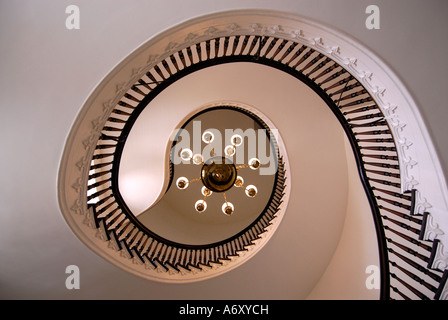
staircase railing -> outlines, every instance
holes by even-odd
[[[230,241],[207,247],[185,247],[159,238],[143,227],[134,219],[121,198],[117,189],[116,172],[120,156],[120,150],[133,123],[145,106],[160,92],[170,84],[188,74],[213,65],[232,62],[253,62],[273,67],[288,73],[307,84],[326,102],[341,124],[351,144],[357,164],[360,177],[369,201],[375,225],[380,256],[381,282],[381,299],[438,299],[447,279],[447,271],[432,269],[431,264],[437,242],[422,240],[425,215],[415,213],[415,189],[401,193],[400,167],[396,145],[387,120],[375,100],[357,79],[347,70],[329,57],[304,44],[272,36],[246,35],[242,34],[209,39],[178,50],[162,60],[137,81],[124,95],[113,110],[103,130],[92,159],[88,199],[89,207],[93,210],[97,227],[122,250],[146,263],[150,263],[155,268],[165,268],[173,273],[193,268],[200,269],[244,251],[269,225],[282,199],[284,183],[283,164],[279,161],[278,189],[273,192],[272,205],[252,227]]]

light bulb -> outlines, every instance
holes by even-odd
[[[242,144],[243,140],[243,139],[240,135],[236,134],[232,136],[230,140],[232,144],[232,145],[236,146],[240,146]]]
[[[222,210],[225,215],[230,216],[234,213],[234,205],[230,202],[225,202],[222,207]]]
[[[182,149],[180,155],[182,160],[189,161],[192,157],[192,151],[190,149],[186,148],[184,149]]]
[[[209,196],[213,193],[211,190],[204,186],[203,186],[201,190],[201,192],[204,196],[208,197]]]
[[[203,158],[201,154],[195,154],[193,157],[193,163],[197,165],[198,165],[202,164],[203,160]]]
[[[237,187],[242,187],[244,183],[244,179],[240,176],[237,176],[237,177],[234,184]]]
[[[226,156],[230,157],[234,155],[236,150],[234,146],[232,145],[228,145],[227,147],[226,145],[225,152]]]
[[[189,186],[189,182],[187,178],[183,177],[181,177],[177,179],[176,184],[177,187],[182,190],[187,188]]]
[[[260,163],[259,159],[255,158],[253,158],[249,160],[249,167],[254,170],[256,170],[260,167]]]
[[[214,134],[210,131],[205,131],[202,136],[203,143],[204,142],[208,144],[211,144],[209,143],[213,142],[214,138]]]
[[[258,191],[256,187],[254,185],[250,185],[246,187],[245,192],[248,197],[255,197]]]
[[[203,200],[198,200],[195,204],[195,210],[198,212],[203,212],[205,211],[207,207],[207,203]]]

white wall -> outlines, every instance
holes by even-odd
[[[375,228],[369,204],[357,173],[355,160],[348,140],[346,138],[346,144],[348,171],[349,190],[347,208],[343,233],[339,241],[338,247],[334,254],[332,259],[322,277],[310,294],[306,299],[313,300],[339,300],[368,299],[377,300],[380,295],[380,290],[375,288],[367,288],[366,283],[367,278],[372,274],[370,270],[366,273],[368,267],[373,266],[379,270],[379,263],[378,246],[376,240]]]

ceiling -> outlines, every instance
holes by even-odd
[[[277,71],[248,65],[252,70],[240,74],[249,77],[244,82],[245,90],[224,76],[202,85],[210,86],[199,95],[188,95],[188,89],[181,100],[192,108],[213,100],[228,99],[247,102],[262,110],[281,131],[291,163],[301,163],[291,168],[293,193],[285,217],[275,235],[262,251],[239,268],[214,279],[185,285],[169,285],[144,280],[119,269],[96,255],[77,239],[65,222],[58,207],[56,186],[59,164],[66,137],[79,110],[97,83],[121,60],[150,37],[175,24],[192,17],[220,10],[254,7],[253,1],[195,1],[193,5],[180,1],[154,1],[144,4],[140,1],[127,1],[125,8],[122,1],[77,1],[81,11],[81,29],[72,32],[64,28],[65,7],[72,3],[61,1],[43,1],[1,2],[0,7],[1,74],[2,137],[2,172],[0,242],[0,297],[16,299],[205,299],[288,299],[354,297],[376,298],[375,292],[362,291],[365,265],[375,263],[374,251],[366,241],[372,228],[370,219],[355,214],[360,210],[365,210],[357,182],[352,160],[342,133],[331,114],[307,88]],[[444,137],[448,136],[446,104],[442,93],[447,85],[447,66],[444,62],[446,42],[439,42],[444,38],[448,23],[444,16],[448,9],[445,1],[379,1],[382,25],[380,30],[370,31],[364,27],[366,1],[258,1],[256,7],[294,12],[329,24],[351,35],[378,53],[398,74],[414,96],[426,121],[444,168],[448,168],[448,151]],[[81,290],[65,289],[65,267],[72,264],[79,266],[81,274]],[[221,66],[220,74],[243,72],[229,66]],[[350,270],[350,277],[337,277],[340,268]],[[267,99],[259,94],[274,89],[276,94]],[[195,73],[189,83],[200,80],[201,74]],[[284,113],[276,112],[274,105],[285,109]],[[285,255],[285,247],[295,248]],[[173,127],[180,122],[171,118]],[[269,81],[262,81],[269,71]],[[319,172],[305,168],[320,168]],[[321,197],[313,199],[317,191]],[[307,111],[298,112],[297,106]],[[439,50],[426,50],[435,46]],[[344,293],[339,290],[344,283]]]

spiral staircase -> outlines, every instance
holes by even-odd
[[[269,239],[274,230],[272,226],[282,207],[288,180],[283,155],[278,151],[278,168],[275,185],[268,206],[252,224],[234,236],[222,241],[207,245],[189,245],[174,242],[159,236],[140,223],[127,206],[119,192],[118,171],[122,151],[133,124],[144,109],[156,96],[173,83],[193,73],[212,66],[242,62],[257,64],[277,69],[304,83],[322,99],[340,123],[352,148],[361,181],[368,200],[375,226],[378,246],[381,277],[380,299],[409,300],[448,299],[447,286],[448,271],[434,262],[441,245],[439,239],[426,237],[428,222],[431,217],[430,209],[420,206],[420,190],[403,185],[403,171],[399,143],[390,122],[390,116],[378,102],[378,98],[350,68],[350,63],[344,64],[329,53],[319,49],[319,41],[308,43],[299,31],[294,37],[286,37],[278,24],[271,24],[266,26],[251,24],[246,29],[235,23],[220,30],[220,25],[200,26],[203,34],[187,33],[185,43],[169,42],[163,54],[150,56],[147,67],[137,71],[129,86],[122,90],[118,99],[105,106],[106,112],[96,123],[97,132],[85,145],[88,151],[79,166],[83,168],[82,175],[75,185],[80,191],[74,204],[69,211],[83,217],[96,236],[104,241],[121,256],[151,272],[174,276],[178,274],[196,276],[235,261],[244,256],[265,239]],[[170,175],[174,172],[171,164]]]

